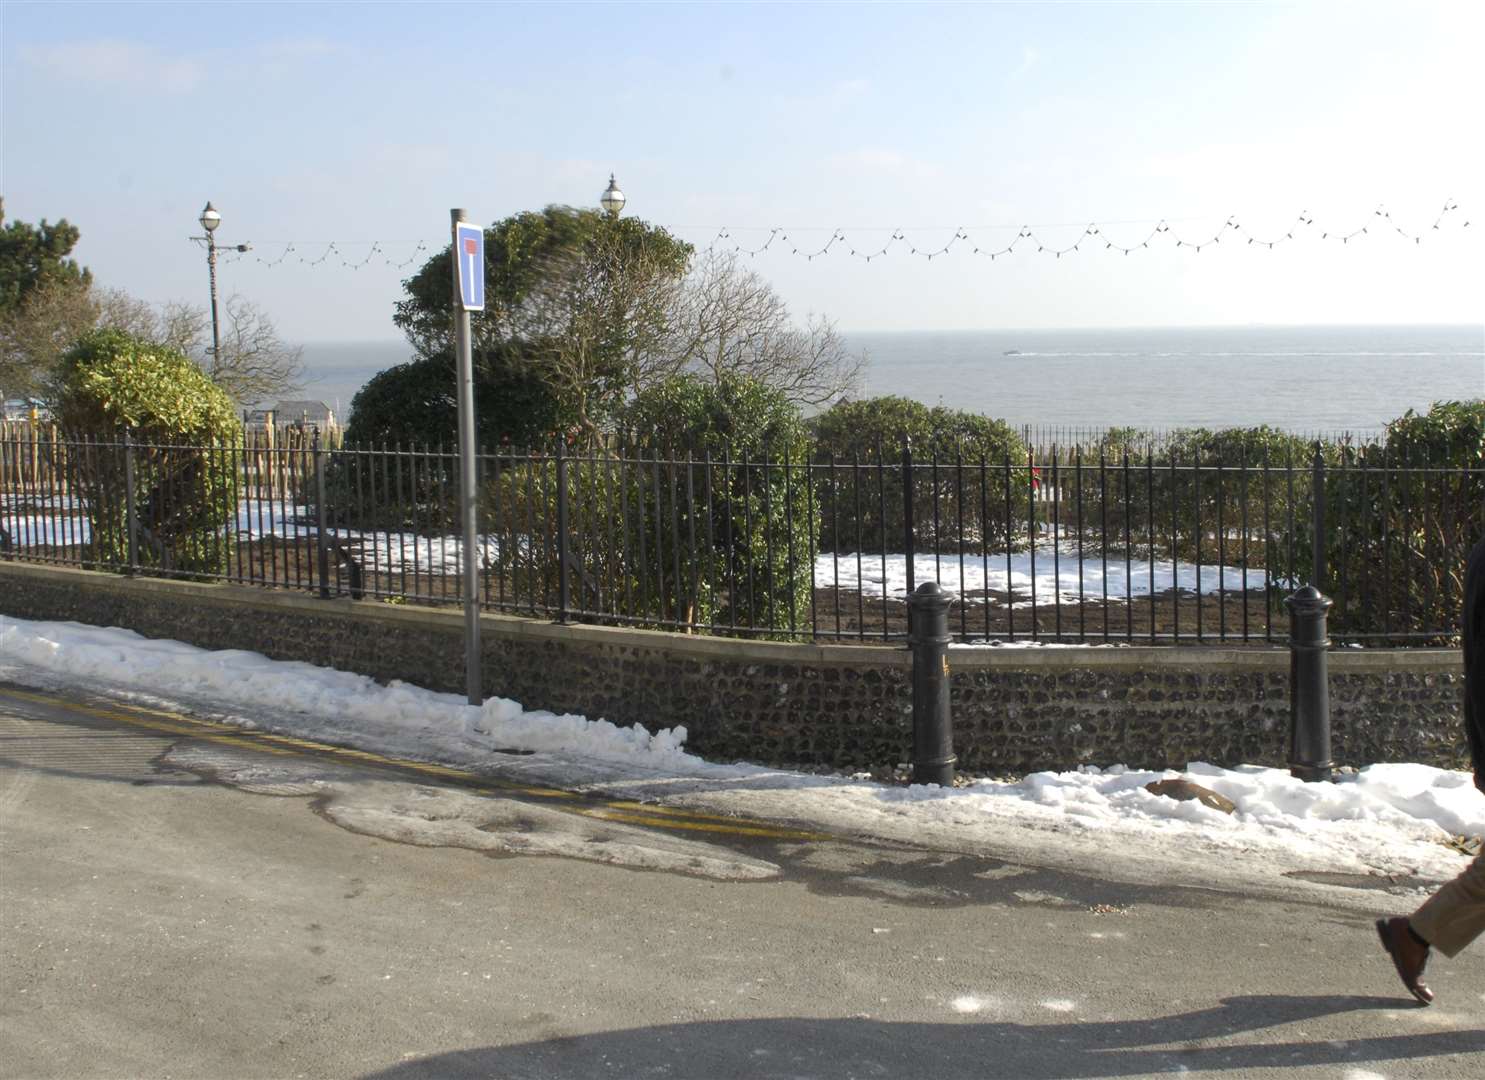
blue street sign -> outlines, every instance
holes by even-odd
[[[483,230],[476,224],[460,222],[455,227],[455,249],[462,306],[465,311],[482,311],[484,307],[484,279]]]

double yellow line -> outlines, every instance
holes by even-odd
[[[631,825],[676,830],[799,841],[825,839],[825,834],[779,827],[758,822],[624,800],[592,802],[578,794],[555,788],[518,784],[435,763],[393,758],[377,753],[285,735],[245,729],[177,713],[140,706],[117,707],[78,703],[55,696],[0,686],[0,699],[10,698],[164,734],[216,743],[242,750],[287,756],[311,755],[412,773],[459,785],[478,794],[518,796],[557,800],[563,810],[587,817]]]

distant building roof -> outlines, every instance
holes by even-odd
[[[311,399],[292,399],[278,402],[272,410],[278,422],[292,422],[302,419],[313,421],[325,421],[333,417],[333,410],[323,401]]]

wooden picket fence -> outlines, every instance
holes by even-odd
[[[245,428],[240,444],[221,448],[224,457],[236,462],[245,495],[274,500],[293,498],[303,479],[313,473],[312,453],[317,429],[296,424]],[[0,421],[0,494],[21,496],[44,492],[50,496],[67,497],[72,493],[68,457],[71,445],[54,421]],[[321,450],[335,450],[343,446],[343,430],[337,425],[321,435]]]

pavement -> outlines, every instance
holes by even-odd
[[[1160,1075],[1384,1078],[1485,1076],[1485,977],[1471,953],[1431,965],[1437,1005],[1421,1009],[1403,991],[1359,906],[1074,873],[1016,851],[963,853],[947,845],[868,842],[775,822],[688,811],[510,781],[500,768],[471,772],[238,728],[88,694],[0,686],[0,1077],[899,1077],[1118,1077]],[[1399,897],[1377,892],[1377,915],[1398,910]]]

